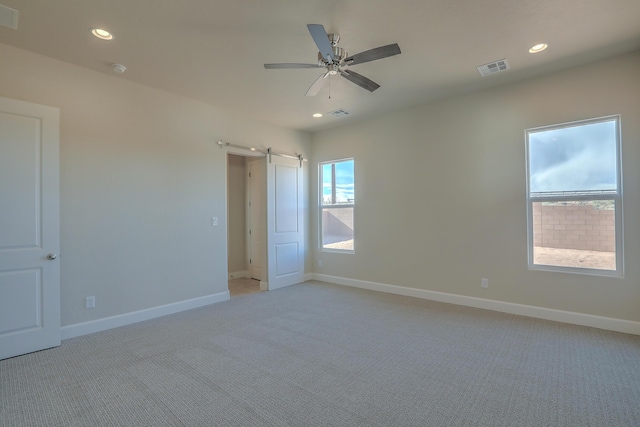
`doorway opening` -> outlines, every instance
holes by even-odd
[[[254,157],[231,153],[227,153],[227,176],[228,260],[228,288],[231,297],[266,291],[266,254],[267,250],[266,231],[267,222],[266,199],[266,172],[265,157]]]

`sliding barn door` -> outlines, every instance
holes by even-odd
[[[267,256],[268,272],[268,289],[271,290],[303,282],[304,278],[304,239],[302,166],[301,168],[300,161],[271,155],[271,160],[267,162],[267,196],[268,250]]]
[[[58,255],[59,247],[59,109],[4,98],[0,98],[0,343],[0,359],[11,357],[60,345],[60,268]]]

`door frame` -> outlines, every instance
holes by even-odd
[[[247,159],[253,159],[266,161],[266,157],[264,154],[246,149],[234,147],[226,147],[225,152],[225,211],[227,216],[226,225],[226,264],[227,272],[226,276],[229,277],[230,272],[228,271],[229,259],[229,222],[228,218],[230,213],[229,210],[229,184],[228,180],[229,176],[229,155],[233,155]],[[248,263],[249,251],[249,238],[248,234],[245,239],[246,248],[245,255]],[[245,223],[245,229],[250,225],[248,222],[249,214],[247,205],[244,221]],[[249,277],[251,273],[247,264],[247,268],[240,277]],[[246,198],[248,197],[249,185],[248,180],[244,189]],[[266,282],[260,281],[261,290],[267,290],[266,286]],[[266,230],[265,233],[265,246],[264,250],[266,254]],[[264,178],[266,182],[266,165],[264,170],[265,176]],[[266,275],[263,271],[263,280]],[[266,271],[266,265],[262,268]],[[265,200],[266,198],[266,188],[265,190]],[[248,166],[245,171],[248,172]],[[266,208],[265,215],[266,217]]]
[[[256,279],[254,272],[255,268],[252,262],[258,255],[261,258],[262,262],[257,280],[260,280],[262,290],[266,290],[266,270],[267,234],[266,230],[267,226],[267,218],[266,201],[267,197],[266,178],[266,158],[257,158],[246,162],[248,176],[246,192],[247,200],[247,208],[246,229],[249,231],[247,235],[247,256],[249,260],[249,274],[252,279]],[[254,215],[262,229],[262,244],[254,248],[254,244],[253,240],[255,233],[255,228]],[[257,197],[254,191],[254,179],[259,179],[260,193]],[[257,165],[259,165],[261,176],[257,177],[251,175]],[[256,204],[256,199],[262,198],[261,203]]]

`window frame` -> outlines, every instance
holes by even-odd
[[[319,192],[318,197],[318,249],[322,252],[336,253],[351,254],[355,253],[356,244],[355,221],[355,195],[356,191],[355,186],[355,157],[347,157],[345,158],[326,161],[318,162],[318,188]],[[323,244],[323,209],[337,209],[339,208],[352,208],[353,226],[353,249],[325,248]],[[323,165],[333,165],[333,172],[332,183],[334,193],[335,191],[335,164],[346,161],[353,161],[353,180],[354,196],[353,203],[345,203],[326,205],[323,202]]]
[[[527,242],[528,270],[559,272],[623,278],[624,274],[623,192],[622,173],[622,162],[621,119],[620,114],[607,116],[527,129],[525,130],[526,182],[527,220]],[[530,189],[530,144],[529,135],[541,131],[567,128],[599,123],[613,121],[615,125],[616,151],[616,174],[617,186],[616,190],[572,192],[568,192],[561,194],[554,194],[550,192],[545,195],[537,195],[532,197]],[[534,249],[533,204],[541,202],[593,201],[612,200],[614,204],[616,270],[612,270],[539,264],[534,264]]]

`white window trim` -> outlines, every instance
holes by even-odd
[[[350,204],[330,205],[323,205],[322,174],[322,166],[326,164],[333,164],[351,160],[354,160],[354,201],[355,199],[355,157],[348,157],[346,158],[318,162],[318,228],[318,248],[320,252],[330,253],[351,254],[355,254],[356,244],[355,208],[355,202]],[[346,249],[324,248],[323,243],[322,213],[323,209],[328,209],[347,208],[349,207],[353,208],[353,249]]]
[[[624,267],[623,198],[622,165],[621,120],[620,115],[612,115],[592,119],[582,120],[547,126],[525,129],[526,183],[527,221],[527,240],[528,270],[559,272],[600,276],[624,278]],[[602,122],[615,120],[616,126],[616,159],[617,191],[595,194],[551,196],[541,196],[531,197],[530,192],[529,147],[529,134],[534,132]],[[598,200],[614,200],[615,210],[615,228],[616,270],[608,270],[535,264],[533,250],[534,241],[533,230],[533,202],[560,201],[571,201],[573,200],[587,201]]]

